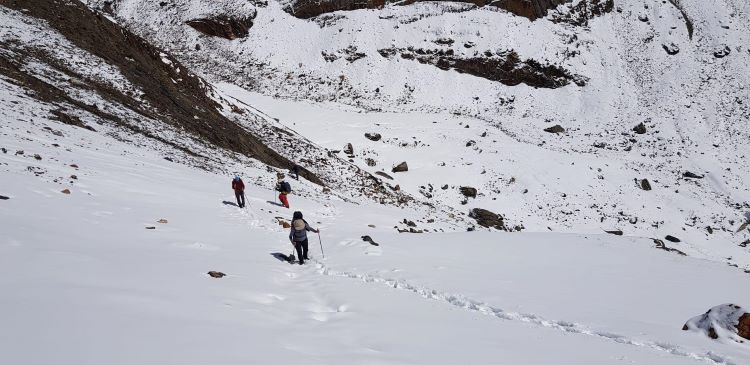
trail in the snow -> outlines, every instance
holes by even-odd
[[[355,279],[368,283],[378,283],[389,287],[414,293],[428,299],[443,302],[459,308],[506,320],[525,322],[538,326],[558,330],[563,332],[591,336],[622,344],[652,349],[674,355],[718,365],[737,365],[727,357],[710,351],[705,353],[696,353],[685,350],[676,345],[658,341],[641,341],[611,332],[591,329],[584,325],[573,322],[558,320],[550,320],[534,314],[509,312],[482,302],[465,297],[459,294],[451,294],[428,288],[414,285],[402,280],[392,279],[374,275],[332,270],[320,261],[313,259],[317,266],[317,272],[322,275]]]

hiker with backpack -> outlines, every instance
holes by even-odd
[[[308,244],[307,231],[311,231],[317,233],[321,230],[310,227],[308,223],[303,218],[303,214],[299,211],[294,212],[290,230],[289,238],[295,249],[301,266],[304,262],[304,260],[308,260]]]
[[[289,183],[285,181],[283,177],[279,180],[279,181],[276,188],[280,193],[278,198],[280,200],[284,207],[289,208],[289,204],[287,196],[292,191]]]
[[[231,186],[235,193],[235,196],[237,201],[237,205],[241,208],[245,208],[245,197],[244,192],[245,186],[243,180],[239,176],[235,176],[232,182]]]

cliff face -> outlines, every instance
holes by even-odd
[[[319,15],[336,11],[346,11],[360,9],[373,9],[382,7],[387,3],[398,3],[402,5],[409,5],[422,0],[393,1],[391,0],[325,0],[321,1],[313,0],[297,0],[291,2],[287,12],[299,18],[311,18]],[[534,20],[546,16],[549,10],[559,5],[568,2],[572,0],[501,0],[497,1],[477,0],[463,0],[458,2],[472,3],[478,6],[492,6],[504,9],[516,15],[525,17]]]

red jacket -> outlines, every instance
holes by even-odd
[[[239,180],[233,180],[232,183],[232,189],[237,190],[244,191],[245,186],[244,185],[243,181],[241,179]]]

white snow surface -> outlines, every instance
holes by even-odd
[[[748,303],[750,293],[744,289],[749,276],[723,264],[653,249],[650,240],[595,234],[467,232],[416,234],[397,234],[390,227],[395,216],[418,220],[422,212],[364,202],[360,204],[291,195],[292,210],[301,210],[312,226],[320,228],[325,259],[317,235],[310,234],[311,261],[302,267],[277,260],[273,253],[289,253],[288,232],[279,226],[276,217],[290,218],[292,212],[269,202],[277,193],[248,183],[246,210],[231,205],[230,176],[218,175],[164,160],[159,153],[79,128],[59,124],[38,116],[28,119],[4,119],[0,144],[9,151],[1,156],[2,194],[11,199],[0,201],[0,291],[0,312],[5,313],[0,333],[0,362],[10,364],[88,364],[179,363],[434,364],[467,363],[580,364],[746,364],[750,359],[747,344],[713,342],[702,335],[679,330],[685,319],[720,302]],[[265,170],[251,169],[242,172],[246,182],[264,178]],[[212,269],[228,274],[217,280],[205,274]],[[380,246],[372,246],[360,239],[369,234]],[[62,137],[48,132],[43,125],[62,132]]]
[[[624,11],[596,19],[586,31],[559,28],[546,20],[534,22],[486,9],[444,13],[441,9],[463,5],[428,4],[342,13],[330,27],[288,16],[275,1],[258,9],[246,2],[177,0],[180,17],[159,8],[159,2],[120,0],[116,18],[167,49],[163,60],[178,59],[215,82],[216,98],[227,108],[231,102],[253,116],[233,119],[251,126],[279,126],[298,132],[299,142],[335,150],[353,142],[355,165],[370,172],[385,171],[396,179],[386,181],[427,202],[454,208],[455,219],[445,210],[411,205],[396,207],[344,194],[345,182],[327,194],[308,182],[293,182],[292,210],[279,207],[269,186],[274,174],[256,161],[239,162],[203,144],[200,150],[215,157],[212,172],[163,159],[176,151],[128,134],[75,107],[41,102],[10,80],[0,77],[0,180],[0,216],[0,364],[206,364],[456,364],[749,364],[748,343],[712,341],[700,333],[680,330],[687,319],[720,303],[749,304],[750,252],[736,244],[749,234],[735,231],[747,213],[735,205],[748,201],[747,129],[742,129],[747,76],[744,71],[747,7],[740,1],[681,1],[687,12],[698,18],[693,43],[680,43],[681,55],[696,52],[679,67],[699,85],[675,76],[661,88],[647,78],[677,72],[655,39],[642,44],[640,36],[685,37],[683,28],[661,27],[680,18],[660,2],[621,4]],[[578,34],[591,47],[564,65],[592,79],[589,86],[548,90],[506,86],[401,60],[386,60],[371,52],[389,41],[387,32],[401,47],[451,33],[459,45],[477,31],[488,38],[480,48],[513,47],[523,56],[558,61],[555,38]],[[57,50],[68,66],[127,91],[132,88],[113,67],[75,48],[43,24],[2,8],[2,37],[15,40],[4,53],[39,45]],[[238,11],[259,11],[250,38],[235,42],[206,38],[182,24],[189,17]],[[278,218],[287,219],[298,209],[322,235],[309,234],[312,260],[305,265],[289,265],[273,255],[292,251]],[[38,75],[73,96],[120,116],[136,118],[41,63],[28,63]],[[525,225],[525,232],[465,231],[468,208],[484,207],[505,214],[508,223]],[[592,142],[619,140],[636,122],[650,116],[652,131],[631,151],[589,148]],[[253,55],[244,60],[266,59],[262,78],[226,80],[243,51]],[[279,87],[286,76],[305,73],[324,80],[344,74],[350,94],[313,88],[294,77]],[[329,64],[320,59],[320,49],[342,49],[354,42],[369,54],[363,61]],[[245,210],[232,205],[231,177],[215,171],[238,171],[247,185]],[[97,132],[58,123],[49,114],[60,106],[97,128]],[[655,249],[651,237],[680,236],[682,243],[666,243],[690,256]],[[729,58],[713,60],[709,45],[737,41]],[[569,129],[568,135],[552,136],[540,131],[548,117]],[[630,20],[642,12],[666,19],[644,29]],[[185,34],[185,48],[201,42],[203,55],[182,54],[174,42]],[[425,234],[396,233],[402,219],[415,221]],[[708,176],[697,183],[676,177],[685,168]],[[458,187],[475,186],[481,195],[464,203]],[[648,177],[656,189],[647,193],[636,188],[633,179]],[[407,160],[409,172],[392,174],[390,166]],[[381,85],[381,96],[351,98]],[[497,105],[496,96],[514,100],[512,109]],[[621,227],[627,235],[619,238],[601,231]],[[384,135],[378,143],[363,138],[366,131]],[[180,131],[164,129],[165,139],[181,139]],[[228,274],[219,280],[207,276],[209,269]],[[645,33],[630,39],[621,28]],[[289,98],[274,97],[273,83]],[[362,235],[369,235],[379,246],[362,241]],[[211,70],[221,58],[226,68]]]

